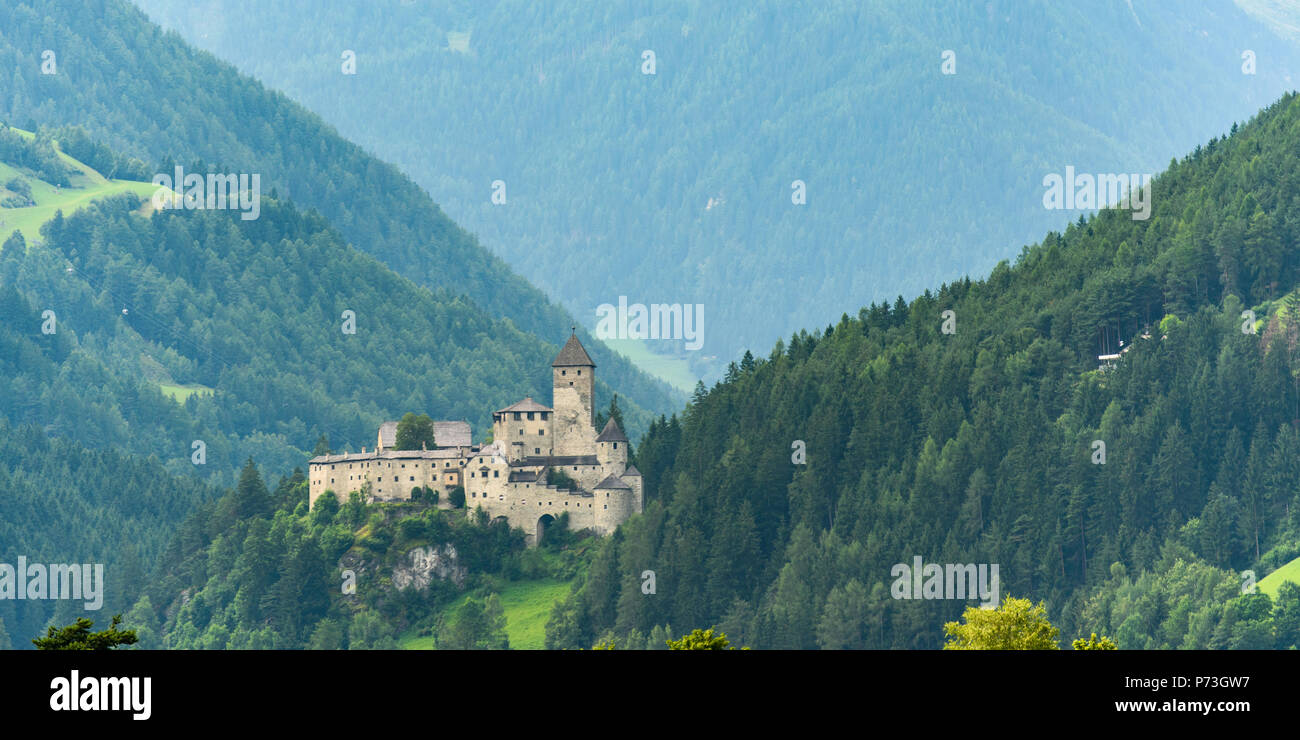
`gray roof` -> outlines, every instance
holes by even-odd
[[[439,449],[430,450],[395,450],[387,449],[383,452],[368,451],[364,453],[353,453],[326,455],[314,457],[309,460],[309,464],[318,464],[348,462],[382,460],[441,459],[457,459],[462,457],[461,451],[453,448],[447,449]],[[478,451],[472,448],[464,450],[464,458],[468,458]]]
[[[599,461],[596,455],[584,455],[580,456],[530,456],[508,463],[513,467],[527,467],[543,465],[560,466],[568,465],[589,466],[600,465]]]
[[[541,411],[548,412],[554,410],[549,407],[543,405],[535,401],[530,397],[526,397],[525,399],[505,408],[499,410],[495,413],[516,412],[532,412]]]
[[[580,366],[596,367],[575,335],[570,337],[564,345],[552,364],[553,367]]]
[[[642,476],[638,469],[633,465],[629,465],[625,471],[622,477],[642,477]]]
[[[436,447],[468,447],[472,445],[472,437],[470,425],[465,421],[434,421],[434,443]],[[386,421],[379,428],[378,441],[385,450],[392,450],[396,445],[396,437],[398,426],[398,421]]]
[[[602,482],[595,486],[595,490],[606,489],[614,489],[631,490],[631,486],[611,474],[602,481]]]
[[[596,437],[596,442],[627,442],[627,439],[613,418],[611,417],[600,434]]]
[[[398,421],[385,421],[379,428],[378,435],[381,446],[387,450],[395,446],[396,435],[398,425]]]
[[[472,445],[472,437],[470,425],[465,421],[434,421],[434,428],[435,443],[439,447],[468,447]]]

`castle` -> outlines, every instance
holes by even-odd
[[[413,490],[437,492],[439,508],[453,508],[448,495],[458,487],[463,487],[467,516],[482,508],[491,520],[524,529],[529,546],[538,544],[548,526],[567,511],[570,530],[590,529],[598,535],[607,535],[631,515],[643,509],[642,475],[628,461],[628,440],[612,417],[598,434],[594,423],[595,365],[575,335],[571,335],[552,364],[553,408],[527,398],[493,413],[493,442],[475,446],[468,422],[434,422],[434,449],[395,450],[397,422],[387,421],[379,428],[376,448],[371,452],[317,456],[309,461],[309,504],[325,493],[333,493],[341,502],[368,486],[370,501],[411,500]]]

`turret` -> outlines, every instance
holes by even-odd
[[[621,476],[626,468],[628,457],[628,440],[613,418],[610,418],[601,432],[596,439],[596,454],[599,463],[607,475]]]

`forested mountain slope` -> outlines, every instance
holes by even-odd
[[[608,631],[633,643],[666,622],[678,630],[719,623],[728,635],[752,647],[936,647],[944,621],[955,619],[970,601],[892,599],[895,563],[999,563],[1002,595],[1043,599],[1066,638],[1095,631],[1116,635],[1121,647],[1290,647],[1300,641],[1300,589],[1282,589],[1273,605],[1262,594],[1239,596],[1244,569],[1263,575],[1300,553],[1300,296],[1291,291],[1300,283],[1300,96],[1286,96],[1227,138],[1214,138],[1155,178],[1151,219],[1112,209],[1051,234],[982,281],[961,280],[907,303],[873,304],[821,331],[798,333],[760,360],[747,356],[713,389],[701,389],[682,415],[655,424],[637,451],[650,502],[598,555],[583,585],[555,616],[547,636],[552,646],[588,645]],[[657,594],[642,595],[639,575],[648,568],[657,573]],[[1126,348],[1112,370],[1099,370],[1098,354],[1118,352]],[[795,441],[806,444],[806,463],[792,462]],[[943,312],[952,310],[955,333],[943,333]]]
[[[323,0],[306,5],[240,0],[135,0],[157,20],[322,114],[345,135],[398,164],[487,245],[591,327],[597,306],[627,295],[630,302],[703,303],[707,317],[703,350],[681,354],[719,378],[726,362],[800,328],[833,320],[844,307],[907,296],[966,274],[981,275],[1050,229],[1060,229],[1079,214],[1042,208],[1042,177],[1073,165],[1078,172],[1155,173],[1176,157],[1270,103],[1300,80],[1298,49],[1226,0],[1191,3],[1122,0],[1069,4],[1045,1],[942,2],[768,1],[722,7],[685,2],[542,3],[514,0],[486,3]],[[792,204],[795,179],[807,184],[807,205]],[[493,205],[491,183],[505,183],[508,204]],[[342,75],[343,52],[355,52],[356,75]],[[955,75],[942,74],[943,51],[952,49]],[[655,74],[643,74],[644,51],[655,52]],[[572,273],[594,278],[574,285]]]
[[[330,440],[337,448],[373,445],[376,426],[411,410],[471,422],[482,440],[492,411],[528,394],[544,399],[551,384],[552,347],[457,296],[420,287],[351,247],[319,214],[264,196],[258,220],[244,221],[236,211],[171,209],[143,217],[140,197],[127,193],[82,204],[80,211],[44,224],[36,247],[15,231],[0,250],[0,562],[101,563],[110,579],[103,607],[118,613],[132,609],[168,542],[185,553],[192,539],[178,529],[185,520],[217,515],[199,506],[216,497],[216,489],[193,478],[202,475],[212,484],[232,484],[249,458],[291,477],[318,445]],[[74,622],[80,602],[2,601],[0,620],[18,648],[50,622]],[[41,176],[59,180],[50,137],[34,137],[14,160],[40,163]],[[31,168],[0,164],[16,175],[3,181],[7,192],[54,192]],[[624,399],[625,418],[645,427],[650,414]],[[20,221],[32,207],[0,209],[0,220]],[[62,190],[69,199],[90,191],[71,179]],[[345,333],[344,310],[354,312],[356,333]],[[607,383],[599,382],[598,399],[614,396]],[[145,605],[132,618],[152,625]],[[178,554],[166,566],[180,567]]]
[[[39,426],[12,426],[0,418],[0,562],[16,567],[20,555],[29,563],[103,564],[102,613],[124,613],[135,603],[160,555],[175,537],[176,528],[200,506],[215,499],[219,491],[192,478],[170,475],[158,460],[135,457],[112,450],[86,448],[66,440],[48,439]],[[0,601],[0,633],[7,632],[14,648],[31,649],[28,640],[43,632],[48,623],[67,624],[86,614],[81,600],[18,600],[11,596]],[[0,634],[0,649],[9,648]]]
[[[214,505],[201,507],[186,521],[162,558],[159,571],[129,615],[127,625],[141,629],[146,647],[180,649],[340,649],[394,649],[416,641],[443,648],[498,648],[506,645],[496,593],[512,580],[567,582],[584,560],[570,533],[558,533],[553,544],[525,550],[521,531],[466,518],[463,510],[443,511],[428,502],[389,503],[366,506],[356,499],[340,507],[334,497],[325,497],[308,512],[306,480],[299,474],[284,477],[270,490],[254,467],[247,466],[236,488]]]
[[[41,245],[27,249],[20,237],[11,238],[0,255],[0,295],[9,317],[0,331],[15,351],[2,359],[0,411],[13,422],[39,424],[48,433],[91,446],[110,446],[167,460],[174,470],[211,474],[229,484],[246,457],[286,472],[303,464],[322,434],[337,449],[373,446],[378,424],[411,411],[470,422],[479,440],[490,430],[490,413],[527,394],[542,399],[549,394],[551,347],[460,297],[419,287],[350,247],[319,214],[296,211],[292,204],[263,197],[260,218],[248,222],[229,211],[169,210],[145,219],[135,213],[139,200],[123,195],[46,224]],[[56,333],[43,333],[45,310],[57,316]],[[192,461],[195,440],[204,442],[204,460],[199,468]],[[167,398],[168,387],[196,390],[180,399]],[[613,397],[608,385],[600,381],[597,398]]]
[[[260,173],[263,192],[318,210],[348,241],[403,276],[449,296],[467,296],[477,312],[505,319],[548,344],[562,340],[573,319],[456,225],[407,176],[344,139],[312,113],[149,22],[142,12],[123,0],[96,0],[88,3],[57,0],[0,3],[0,64],[13,72],[0,79],[0,119],[25,128],[79,126],[114,153],[141,160],[147,171],[171,173],[176,162],[193,171]],[[679,401],[677,394],[584,336],[584,342],[601,356],[601,375],[635,402],[657,411],[670,411]],[[54,62],[53,74],[42,73],[48,60]]]

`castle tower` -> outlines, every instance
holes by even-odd
[[[622,476],[627,466],[628,454],[628,440],[613,418],[610,418],[596,440],[596,453],[598,461],[606,475]]]
[[[590,455],[595,452],[594,405],[594,365],[574,332],[553,361],[553,404],[554,412],[553,435],[554,454],[558,456]]]
[[[548,456],[553,454],[552,435],[547,430],[552,428],[552,409],[536,402],[529,396],[523,400],[493,413],[493,428],[494,440],[501,443],[507,452],[508,459],[512,461],[520,461],[528,457]]]

